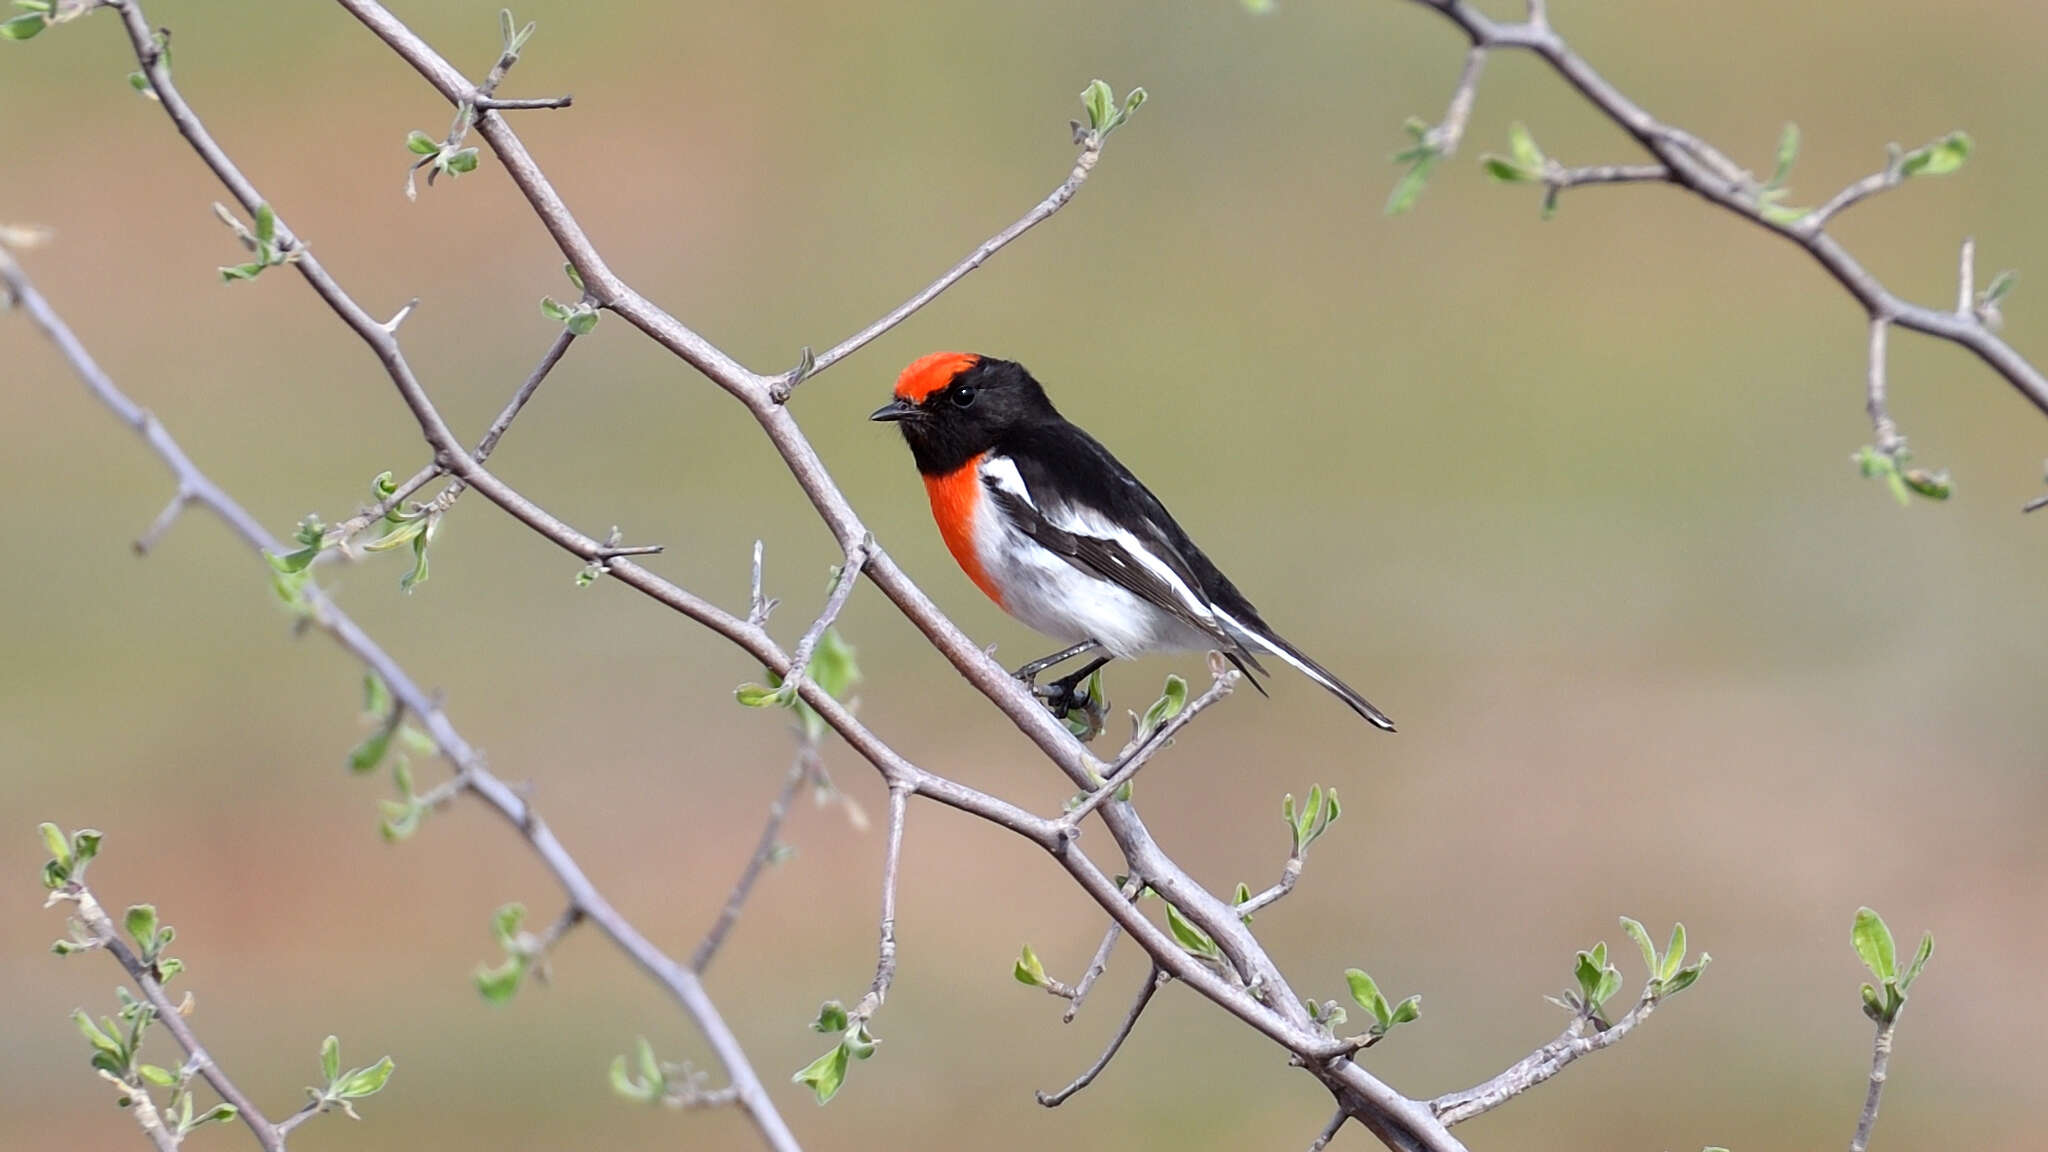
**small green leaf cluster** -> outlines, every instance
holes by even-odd
[[[1345,971],[1350,996],[1355,1004],[1369,1013],[1373,1021],[1366,1034],[1368,1044],[1376,1042],[1401,1024],[1416,1020],[1420,1014],[1420,995],[1410,995],[1396,1004],[1391,1003],[1370,975],[1358,968],[1350,968]],[[1341,1021],[1341,1015],[1338,1020],[1329,1022],[1332,1028]]]
[[[1950,174],[1960,169],[1971,155],[1975,143],[1966,132],[1953,131],[1919,148],[1896,157],[1896,171],[1902,179],[1922,175],[1938,176]]]
[[[1811,208],[1788,206],[1782,202],[1787,192],[1787,183],[1799,151],[1801,139],[1796,123],[1789,122],[1784,125],[1776,151],[1773,175],[1757,191],[1758,210],[1767,221],[1779,224],[1791,224],[1806,216]]]
[[[1411,146],[1393,155],[1393,163],[1409,165],[1407,171],[1399,178],[1385,205],[1385,214],[1390,216],[1404,213],[1412,209],[1423,191],[1435,167],[1443,157],[1443,151],[1430,125],[1418,118],[1410,117],[1402,127],[1412,140]]]
[[[842,700],[862,680],[855,649],[835,628],[827,628],[821,635],[812,655],[804,678],[835,699]],[[822,739],[827,727],[822,717],[797,695],[795,684],[787,681],[772,670],[764,670],[770,685],[765,687],[756,683],[742,683],[735,691],[735,698],[742,705],[752,708],[788,707],[796,713],[805,741],[815,743]]]
[[[1283,797],[1282,815],[1292,839],[1292,857],[1298,859],[1304,858],[1310,846],[1324,834],[1341,815],[1341,806],[1334,788],[1324,791],[1321,786],[1312,784],[1304,805],[1297,811],[1295,797],[1290,793]]]
[[[1481,167],[1495,180],[1504,183],[1520,183],[1541,184],[1545,186],[1542,214],[1546,221],[1555,214],[1560,188],[1552,172],[1555,164],[1538,148],[1525,124],[1514,122],[1510,129],[1510,153],[1506,156],[1494,153],[1483,154],[1480,158]]]
[[[852,1020],[841,1003],[835,1000],[825,1002],[811,1027],[815,1031],[827,1034],[837,1033],[840,1039],[835,1046],[792,1076],[792,1082],[810,1087],[820,1105],[828,1103],[842,1088],[851,1061],[869,1059],[880,1042],[869,1033],[866,1020]]]
[[[410,545],[413,558],[412,568],[401,577],[400,588],[408,593],[429,578],[428,548],[439,527],[444,512],[416,501],[388,509],[380,521],[385,529],[382,535],[361,546],[365,552],[382,553]],[[373,478],[371,492],[373,503],[381,506],[397,494],[397,485],[391,472],[386,471]]]
[[[307,594],[312,577],[312,565],[327,544],[327,526],[315,515],[308,514],[300,523],[292,538],[300,547],[285,554],[265,553],[272,575],[273,590],[286,607],[302,617],[312,610]]]
[[[159,29],[152,34],[157,54],[158,63],[166,74],[171,70],[172,62],[170,40],[167,30]],[[155,91],[147,74],[140,70],[129,73],[127,80],[131,88],[150,100],[160,102],[160,98]]]
[[[1091,742],[1106,730],[1108,716],[1109,700],[1103,685],[1102,669],[1098,668],[1091,674],[1082,690],[1061,721],[1071,735],[1084,743]],[[1085,795],[1074,797],[1070,803],[1079,804]],[[1129,795],[1126,789],[1124,799]]]
[[[92,1050],[91,1065],[121,1089],[120,1106],[132,1105],[136,1096],[146,1096],[150,1087],[171,1089],[170,1102],[161,1112],[174,1126],[174,1135],[180,1139],[207,1122],[230,1122],[238,1116],[237,1108],[224,1102],[196,1114],[190,1084],[195,1069],[189,1066],[178,1073],[141,1059],[141,1048],[146,1031],[156,1018],[155,1008],[123,988],[116,989],[121,1005],[116,1017],[101,1017],[96,1021],[83,1009],[73,1011],[72,1020]]]
[[[1873,1021],[1887,1026],[1895,1022],[1906,1001],[1908,989],[1921,973],[1933,952],[1934,942],[1931,932],[1924,933],[1913,960],[1903,971],[1899,968],[1896,947],[1892,933],[1882,917],[1868,906],[1858,910],[1852,926],[1852,942],[1859,957],[1877,982],[1877,987],[1865,982],[1860,989],[1864,1012]]]
[[[1640,1000],[1654,1003],[1689,988],[1698,979],[1712,958],[1704,952],[1691,965],[1686,964],[1687,942],[1683,923],[1674,924],[1667,948],[1660,954],[1642,923],[1625,916],[1619,919],[1624,932],[1636,943],[1644,961],[1647,976]],[[1548,999],[1578,1016],[1605,1027],[1611,1022],[1606,1010],[1610,1000],[1619,992],[1623,980],[1617,968],[1609,962],[1607,945],[1602,941],[1589,950],[1577,952],[1574,967],[1575,987]]]
[[[2018,277],[2017,271],[2005,270],[1997,274],[1986,288],[1976,295],[1973,311],[1979,320],[1994,331],[2002,327],[2003,319],[2000,303],[2016,285]]]
[[[50,857],[43,866],[43,882],[46,889],[54,892],[82,882],[88,866],[101,849],[102,833],[92,829],[81,829],[68,835],[56,824],[46,822],[39,825],[39,832]]]
[[[322,1112],[337,1108],[353,1119],[361,1119],[352,1106],[353,1101],[377,1094],[385,1087],[395,1067],[392,1058],[386,1055],[373,1065],[342,1070],[340,1066],[339,1044],[336,1036],[328,1035],[321,1048],[321,1069],[327,1085],[323,1088],[308,1086],[306,1090],[313,1106]]]
[[[141,904],[128,907],[124,917],[124,927],[134,942],[138,956],[160,982],[165,982],[184,970],[184,962],[167,954],[166,949],[175,938],[175,928],[159,923],[157,908],[149,904]]]
[[[1022,948],[1013,970],[1014,978],[1020,983],[1031,987],[1046,988],[1051,986],[1052,982],[1040,960],[1030,946],[1026,944]]]
[[[544,316],[559,323],[575,336],[586,336],[593,330],[599,318],[596,306],[587,300],[582,300],[572,305],[562,304],[550,296],[543,296],[540,302],[540,309]]]
[[[410,131],[406,141],[408,151],[418,157],[408,169],[405,191],[408,200],[417,200],[416,174],[423,168],[427,170],[427,183],[431,187],[438,176],[445,173],[452,178],[475,170],[479,162],[478,148],[458,145],[474,118],[474,109],[468,103],[459,106],[455,125],[446,139],[439,141],[419,130]]]
[[[1072,121],[1076,142],[1083,142],[1091,138],[1098,144],[1119,127],[1147,100],[1148,94],[1143,87],[1132,88],[1120,105],[1110,85],[1099,79],[1093,79],[1080,95],[1088,122]]]
[[[73,19],[89,10],[92,5],[74,4],[66,5],[64,11],[59,11],[56,0],[14,0],[14,6],[22,13],[0,22],[0,40],[27,41],[38,35],[48,27]]]
[[[219,267],[219,273],[224,283],[253,280],[267,268],[289,262],[292,256],[277,242],[275,214],[268,204],[257,205],[253,217],[254,229],[243,228],[222,204],[215,204],[216,212],[236,233],[241,242],[254,253],[256,259],[239,265]]]
[[[1865,445],[1851,458],[1865,478],[1883,478],[1901,508],[1910,505],[1914,495],[1937,501],[1946,501],[1952,494],[1952,483],[1947,469],[1931,471],[1908,466],[1911,455],[1904,447],[1888,454],[1874,446]]]
[[[431,757],[437,750],[430,736],[403,722],[404,708],[393,699],[387,685],[375,673],[365,672],[363,684],[364,713],[376,726],[348,755],[348,769],[358,775],[370,773],[388,759],[392,766],[392,777],[399,798],[380,800],[380,831],[386,842],[397,842],[411,836],[428,810],[428,803],[417,794],[407,753]],[[394,741],[400,750],[393,752]]]
[[[503,905],[493,915],[493,933],[505,952],[505,961],[494,967],[480,965],[473,976],[479,992],[487,1002],[504,1003],[514,995],[523,979],[539,959],[539,949],[533,937],[522,930],[526,910],[523,904],[514,902]]]

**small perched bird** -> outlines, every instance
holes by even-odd
[[[1098,441],[1058,413],[1037,381],[1018,363],[972,354],[941,351],[916,360],[900,375],[892,400],[869,419],[898,422],[922,475],[941,537],[968,577],[1005,611],[1035,629],[1072,646],[1017,670],[1061,716],[1076,704],[1075,687],[1110,659],[1158,651],[1219,650],[1258,686],[1259,654],[1274,655],[1320,684],[1381,730],[1394,731],[1394,724],[1370,702],[1272,630],[1251,603],[1192,541],[1155,496]],[[1045,689],[1035,686],[1037,674],[1067,659],[1098,651],[1104,654]]]

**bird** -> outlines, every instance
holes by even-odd
[[[937,352],[915,360],[900,374],[891,399],[868,418],[898,424],[921,475],[942,540],[969,580],[1008,614],[1068,647],[1016,670],[1060,717],[1079,704],[1075,688],[1110,660],[1156,652],[1217,650],[1265,694],[1257,675],[1269,675],[1259,657],[1274,657],[1319,684],[1380,730],[1395,731],[1393,721],[1360,694],[1274,631],[1247,598],[1190,538],[1157,497],[1094,437],[1059,414],[1039,382],[1019,363],[973,353]],[[1040,687],[1037,675],[1071,658],[1095,654],[1080,671]]]

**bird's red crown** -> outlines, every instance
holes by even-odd
[[[981,358],[973,354],[954,352],[936,352],[920,358],[909,365],[901,374],[894,391],[895,397],[911,403],[920,403],[933,393],[946,388],[960,372],[975,365]]]

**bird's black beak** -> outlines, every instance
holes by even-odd
[[[922,418],[924,412],[916,405],[901,398],[897,398],[873,412],[869,417],[871,421],[894,422]]]

